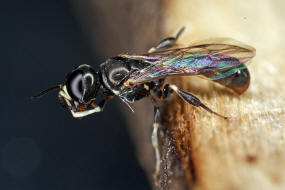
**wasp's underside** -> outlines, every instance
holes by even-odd
[[[191,94],[180,89],[176,86],[172,84],[164,84],[164,79],[170,76],[187,75],[191,76],[196,75],[202,76],[227,87],[239,94],[243,93],[248,87],[250,82],[250,77],[249,72],[245,64],[255,55],[255,49],[237,42],[227,42],[220,40],[202,43],[184,47],[177,47],[176,41],[184,29],[183,27],[175,37],[166,38],[149,50],[148,54],[138,55],[132,55],[122,54],[108,59],[100,65],[99,71],[95,71],[90,65],[81,65],[67,75],[65,84],[50,88],[33,97],[36,98],[48,92],[56,89],[60,89],[58,97],[62,106],[70,110],[74,117],[83,117],[90,114],[103,111],[105,103],[114,96],[117,96],[128,105],[145,97],[150,97],[153,101],[155,114],[152,140],[156,155],[157,162],[156,169],[156,174],[158,174],[160,156],[159,156],[157,136],[159,113],[158,105],[159,101],[165,99],[173,92],[177,93],[180,97],[193,106],[200,107],[214,114],[224,118],[225,117],[213,111],[201,102],[198,98]],[[105,97],[99,103],[95,103],[96,96],[100,90]]]

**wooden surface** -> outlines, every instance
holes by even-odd
[[[74,1],[73,5],[84,22],[83,27],[87,29],[87,34],[90,38],[96,53],[103,57],[122,53],[141,53],[163,38],[174,34],[182,25],[187,27],[179,42],[185,44],[213,37],[230,37],[250,45],[256,48],[257,54],[249,66],[251,77],[251,85],[247,92],[239,96],[218,85],[196,77],[184,77],[169,79],[169,81],[194,94],[215,111],[232,118],[228,120],[223,120],[202,110],[186,104],[177,97],[171,99],[163,105],[163,114],[162,127],[160,133],[160,143],[162,158],[162,166],[157,189],[201,189],[205,190],[242,189],[285,189],[285,62],[285,24],[284,1],[223,1],[189,0],[158,1],[146,0],[148,1],[131,0],[113,1],[109,0],[103,1],[88,0],[90,1]],[[130,131],[137,148],[138,157],[150,180],[154,169],[154,162],[151,144],[151,133],[152,109],[149,100],[144,100],[135,106],[136,114],[130,117]]]

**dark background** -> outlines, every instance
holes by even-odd
[[[63,82],[66,74],[74,67],[81,64],[89,64],[97,67],[103,60],[97,60],[95,55],[91,55],[88,40],[72,12],[72,8],[69,2],[56,0],[40,1],[8,1],[1,5],[1,64],[2,68],[1,73],[2,82],[1,97],[2,102],[0,136],[0,190],[52,190],[135,189],[150,189],[144,174],[137,161],[133,146],[128,135],[125,121],[122,115],[118,110],[119,106],[113,101],[108,104],[104,112],[81,120],[73,119],[70,113],[60,107],[57,98],[57,93],[50,94],[37,101],[30,101],[30,96],[46,88]]]

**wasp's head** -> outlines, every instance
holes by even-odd
[[[90,109],[92,103],[95,99],[100,88],[99,74],[89,65],[81,65],[76,68],[70,73],[66,76],[66,80],[64,85],[59,85],[48,89],[43,91],[37,95],[32,98],[37,98],[51,91],[58,89],[60,90],[58,96],[61,104],[64,108],[68,108],[73,113],[83,112]]]
[[[99,78],[98,74],[91,66],[87,65],[81,65],[75,69],[70,73],[66,76],[66,80],[65,85],[66,90],[62,89],[61,91],[67,95],[74,101],[75,101],[80,104],[86,104],[96,97],[97,94],[100,87]]]

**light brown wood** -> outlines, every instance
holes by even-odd
[[[239,96],[219,85],[196,77],[181,77],[168,80],[185,90],[194,94],[212,109],[224,115],[232,117],[228,120],[223,120],[201,109],[194,108],[175,97],[165,103],[162,110],[163,114],[162,127],[160,133],[160,143],[162,158],[162,167],[159,179],[159,189],[201,189],[205,190],[252,189],[285,189],[285,62],[285,35],[285,13],[283,9],[285,5],[282,0],[276,1],[257,0],[249,1],[208,1],[204,0],[142,1],[137,0],[133,1],[124,0],[119,2],[109,0],[102,2],[89,0],[86,4],[90,9],[93,22],[85,22],[85,26],[95,25],[90,31],[97,35],[94,39],[96,50],[100,50],[102,55],[108,56],[112,53],[137,53],[146,50],[163,38],[174,34],[182,25],[188,28],[178,41],[184,44],[189,44],[194,41],[217,37],[231,37],[256,48],[257,54],[249,66],[251,77],[251,85],[247,92]],[[138,156],[150,179],[154,168],[154,163],[150,137],[151,133],[152,109],[149,102],[139,102],[136,106],[136,115],[130,118],[130,129],[137,147]]]
[[[167,19],[164,24],[170,28],[178,27],[188,21],[187,25],[190,31],[180,41],[187,42],[193,40],[211,37],[230,37],[248,43],[257,49],[257,55],[249,66],[252,78],[250,87],[246,93],[240,96],[229,93],[212,83],[185,78],[181,80],[181,87],[188,90],[196,95],[218,112],[231,117],[230,121],[225,121],[183,103],[178,105],[174,103],[169,106],[177,106],[181,112],[176,112],[177,109],[169,109],[168,113],[175,118],[174,136],[182,136],[182,139],[177,139],[179,147],[188,147],[185,152],[183,148],[180,154],[185,154],[185,160],[192,160],[185,163],[187,167],[192,167],[194,171],[187,173],[194,175],[194,187],[200,189],[285,189],[285,100],[285,90],[284,86],[285,80],[285,69],[284,65],[285,55],[283,51],[285,42],[281,32],[285,30],[284,22],[285,16],[279,7],[285,6],[282,1],[250,1],[231,1],[227,2],[221,1],[171,1],[167,6],[166,10]]]

